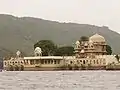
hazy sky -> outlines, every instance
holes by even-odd
[[[107,26],[111,29],[115,31],[120,32],[120,0],[0,0],[0,13],[3,14],[11,14],[17,16],[26,16],[37,17],[49,20],[64,22],[73,22],[83,24],[90,24],[94,25],[103,26],[103,25]]]

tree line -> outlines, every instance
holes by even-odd
[[[74,47],[70,46],[65,46],[59,47],[55,44],[54,43],[53,41],[49,40],[41,40],[35,44],[34,45],[34,50],[36,47],[40,47],[42,50],[42,55],[45,56],[53,55],[58,56],[70,56],[74,54]]]

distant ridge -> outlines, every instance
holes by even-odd
[[[107,42],[113,49],[114,53],[120,53],[120,34],[119,34],[116,32],[111,30],[107,27],[106,26],[100,27],[93,25],[84,24],[70,23],[61,23],[54,21],[44,20],[39,18],[27,17],[15,17],[11,15],[0,14],[0,51],[0,55],[4,56],[9,53],[15,53],[18,49],[23,52],[27,54],[27,55],[31,55],[33,52],[33,45],[38,41],[44,39],[48,39],[53,40],[56,44],[61,45],[71,45],[82,36],[90,36],[96,33],[98,33],[104,36]]]

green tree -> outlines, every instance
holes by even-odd
[[[51,40],[42,40],[40,41],[35,44],[34,45],[34,50],[36,47],[40,47],[42,50],[42,54],[43,56],[54,55],[55,51],[56,51],[57,47]]]
[[[117,54],[115,57],[119,63],[119,56]]]
[[[60,56],[70,56],[74,54],[74,48],[71,46],[63,46],[65,47],[60,47],[57,49],[56,50],[55,55]]]
[[[107,55],[111,55],[112,54],[112,50],[111,46],[107,45],[106,47]]]
[[[80,39],[80,41],[88,41],[90,39],[86,36],[81,36]]]

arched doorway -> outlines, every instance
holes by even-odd
[[[24,71],[24,66],[22,64],[20,67],[20,71]]]
[[[72,70],[72,67],[69,63],[68,68],[70,70]]]
[[[15,71],[19,71],[19,68],[16,64],[14,68]]]

